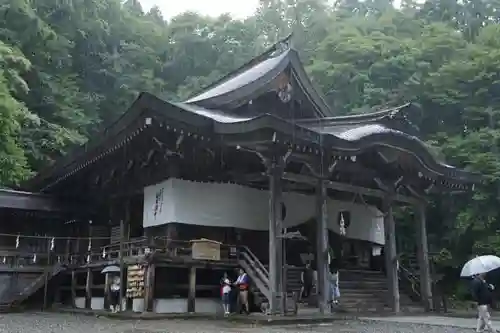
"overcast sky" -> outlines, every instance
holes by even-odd
[[[256,8],[259,0],[140,0],[144,10],[149,10],[153,5],[157,5],[161,10],[165,18],[168,19],[178,14],[188,11],[194,11],[204,15],[214,16],[215,17],[224,13],[230,13],[235,18],[244,18],[252,15]]]

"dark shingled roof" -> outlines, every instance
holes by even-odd
[[[242,71],[234,76],[230,76],[216,85],[201,93],[183,102],[186,104],[192,104],[211,109],[234,109],[249,102],[263,93],[274,89],[273,85],[280,74],[286,71],[291,73],[295,80],[299,85],[296,89],[301,89],[310,102],[313,106],[317,117],[326,117],[334,115],[333,111],[329,108],[324,99],[313,86],[303,67],[296,50],[289,49],[276,56],[268,58]]]
[[[37,188],[41,188],[64,179],[98,160],[106,152],[120,147],[131,138],[126,136],[132,131],[146,129],[142,125],[145,110],[152,112],[162,118],[184,124],[209,135],[243,134],[262,129],[268,129],[306,141],[318,149],[332,149],[354,154],[376,145],[409,153],[421,167],[422,172],[432,176],[439,176],[460,182],[472,182],[481,181],[479,176],[452,167],[439,160],[421,140],[394,125],[397,119],[406,119],[402,114],[412,108],[410,103],[387,109],[363,114],[344,116],[335,116],[320,94],[312,85],[310,80],[307,76],[295,50],[289,48],[280,54],[270,56],[271,52],[255,61],[242,67],[213,84],[204,91],[181,103],[166,102],[148,93],[141,93],[131,107],[120,119],[105,130],[102,136],[90,141],[65,158],[58,161],[54,167],[38,175],[31,183]],[[297,88],[305,95],[314,110],[314,117],[304,119],[286,120],[272,113],[257,114],[243,114],[231,112],[236,108],[249,103],[264,93],[275,91],[276,78],[285,71],[292,75]]]

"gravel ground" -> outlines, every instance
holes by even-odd
[[[364,321],[340,321],[329,324],[310,326],[305,325],[280,327],[253,327],[241,325],[235,325],[227,322],[217,321],[180,320],[142,321],[124,321],[86,316],[78,316],[66,314],[25,313],[21,314],[9,314],[0,316],[0,332],[17,333],[115,333],[175,333],[228,333],[232,332],[251,333],[276,333],[281,332],[285,333],[302,332],[318,333],[325,332],[352,333],[456,333],[474,332],[472,329],[460,329],[441,326],[432,326],[412,324],[374,322]]]

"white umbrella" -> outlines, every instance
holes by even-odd
[[[463,277],[469,277],[478,274],[486,273],[496,269],[500,267],[500,258],[496,256],[490,255],[483,256],[479,256],[467,262],[462,269],[460,276]]]
[[[107,273],[119,273],[120,271],[120,267],[116,266],[108,266],[104,268],[104,269],[100,272],[104,274]]]

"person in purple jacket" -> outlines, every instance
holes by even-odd
[[[244,270],[240,268],[239,271],[239,275],[235,283],[239,290],[239,301],[241,308],[242,312],[243,310],[248,314],[250,313],[249,308],[249,302],[248,298],[249,288],[250,287],[249,283],[250,283],[248,275],[244,272]]]

